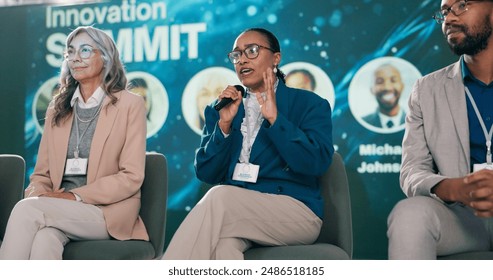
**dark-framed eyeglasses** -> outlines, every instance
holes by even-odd
[[[253,44],[248,46],[243,50],[238,50],[232,51],[228,53],[228,57],[231,63],[235,64],[239,63],[240,60],[243,53],[244,53],[247,58],[250,59],[254,59],[258,57],[261,48],[269,50],[274,53],[276,52],[271,48],[263,46],[257,44]]]
[[[77,53],[81,59],[86,59],[90,58],[97,48],[95,48],[89,45],[83,45],[82,47],[77,50],[74,48],[70,47],[65,51],[64,55],[65,59],[69,60],[73,60],[75,57]]]
[[[445,19],[449,14],[450,13],[455,14],[453,15],[458,16],[462,14],[468,10],[468,3],[473,2],[482,2],[482,0],[461,0],[452,4],[450,7],[446,8],[440,10],[435,12],[432,17],[433,17],[438,24],[442,24],[445,20]]]

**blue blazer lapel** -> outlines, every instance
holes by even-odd
[[[243,136],[241,132],[241,126],[243,119],[245,115],[245,110],[243,102],[241,102],[239,108],[238,107],[238,112],[234,119],[233,118],[232,129],[234,131],[238,133],[232,133],[233,141],[233,151],[237,151],[235,153],[230,156],[234,159],[231,161],[235,163],[230,166],[231,170],[233,170],[240,156],[242,143],[243,143]]]
[[[241,102],[239,108],[238,107],[238,112],[237,114],[233,120],[233,124],[232,125],[233,129],[236,129],[240,131],[241,127],[241,123],[243,122],[243,119],[245,115],[245,111],[244,102]]]
[[[259,131],[252,147],[252,149],[250,157],[250,162],[254,162],[257,157],[267,148],[271,145],[271,141],[270,140],[266,134],[265,130],[261,128],[263,127],[269,125],[267,120],[264,120]]]
[[[272,143],[270,139],[266,134],[264,127],[271,126],[266,119],[262,123],[261,127],[253,145],[250,157],[250,162],[253,162],[256,158],[260,156],[264,150],[268,148]],[[288,89],[285,84],[281,81],[279,81],[276,93],[276,102],[278,111],[278,115],[281,114],[288,117],[289,100]]]

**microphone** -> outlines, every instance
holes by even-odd
[[[224,98],[220,100],[222,101],[217,102],[215,106],[214,104],[214,108],[218,111],[220,110],[231,103],[234,100],[231,98]],[[240,85],[235,85],[234,87],[239,91],[241,92],[243,97],[245,96],[245,89]]]

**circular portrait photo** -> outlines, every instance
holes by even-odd
[[[335,102],[335,94],[333,84],[331,80],[323,70],[317,66],[306,62],[294,62],[280,67],[286,76],[286,84],[288,87],[304,89],[315,93],[328,101],[333,111]]]
[[[39,88],[35,94],[33,101],[32,110],[33,119],[37,129],[41,133],[43,132],[44,128],[46,111],[50,102],[51,102],[54,95],[58,94],[59,86],[59,77],[52,77],[43,83]]]
[[[167,92],[162,83],[154,76],[148,73],[136,71],[127,73],[127,77],[131,92],[140,95],[145,98],[147,113],[147,138],[148,138],[156,134],[164,124],[168,115],[169,109],[169,100]]]
[[[407,110],[407,102],[413,85],[416,80],[422,76],[418,70],[414,65],[403,59],[395,57],[382,57],[373,60],[367,63],[358,70],[354,76],[348,88],[348,102],[352,114],[359,123],[366,128],[377,133],[387,134],[396,132],[404,129],[405,118]]]
[[[240,83],[235,72],[227,68],[221,67],[211,67],[201,71],[192,77],[186,86],[182,98],[182,110],[185,120],[191,129],[199,135],[201,135],[205,119],[204,115],[204,111],[207,105],[211,104],[228,85],[235,85]]]

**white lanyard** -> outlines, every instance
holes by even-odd
[[[491,143],[493,132],[493,123],[488,133],[486,126],[474,100],[470,92],[466,86],[465,90],[468,97],[474,109],[481,126],[486,140],[486,144],[487,152],[486,156],[487,164],[490,165],[492,164]]]
[[[77,99],[74,105],[75,122],[76,138],[76,147],[74,151],[74,158],[78,159],[79,157],[79,148],[80,142],[90,126],[92,122],[99,113],[101,109],[102,105],[102,101],[100,104],[96,112],[95,113],[89,120],[85,121],[81,120],[77,114],[78,98]],[[84,122],[88,122],[87,126],[80,137],[79,136],[79,130],[78,123],[79,121]]]
[[[246,133],[247,141],[247,152],[244,154],[245,156],[246,163],[249,163],[249,160],[254,141],[255,141],[256,135],[253,137],[256,132],[258,136],[258,133],[260,126],[263,120],[263,116],[260,110],[258,114],[253,127],[253,131],[251,131],[250,120],[251,117],[250,112],[249,102],[250,102],[251,95],[248,95],[246,99],[245,98],[246,117],[245,122],[247,130]]]

